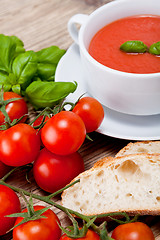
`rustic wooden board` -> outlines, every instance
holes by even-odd
[[[61,48],[67,49],[72,44],[72,40],[67,31],[67,23],[71,16],[77,13],[82,13],[89,14],[98,7],[111,1],[108,0],[38,0],[0,0],[0,32],[7,35],[16,35],[24,41],[25,47],[28,50],[38,50],[53,45],[57,45]],[[128,141],[109,137],[96,133],[92,133],[93,142],[86,140],[84,144],[79,151],[84,159],[85,163],[85,168],[88,169],[99,159],[105,156],[113,156],[124,146],[128,143]],[[21,187],[33,193],[45,195],[46,193],[39,189],[34,180],[31,172],[30,177],[30,185],[25,179],[23,171],[18,174],[14,175],[8,179],[8,182],[16,186]],[[159,217],[147,217],[143,219],[151,226],[157,240],[160,239],[160,221]],[[58,216],[63,226],[70,224],[64,214],[57,209],[52,208]],[[8,234],[0,238],[3,240],[8,240],[12,239],[12,234]],[[34,204],[41,204],[46,206],[44,203],[34,199]],[[60,201],[60,197],[56,197],[55,201]],[[24,208],[24,203],[21,198],[22,208]]]

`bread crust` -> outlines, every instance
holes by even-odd
[[[138,153],[148,153],[147,149],[147,145],[150,146],[155,144],[160,146],[160,141],[140,141],[142,142],[138,141],[140,142],[131,142],[129,143],[116,154],[115,157],[123,156],[127,154],[125,153],[131,151],[129,150],[136,146],[137,147],[143,148],[141,149],[143,150],[141,151],[146,150],[145,152],[140,152]],[[160,150],[159,148],[159,153],[152,152],[154,153],[152,154],[160,154]],[[139,152],[134,152],[136,153],[139,154],[137,153]],[[145,146],[146,148],[146,149],[144,148]]]

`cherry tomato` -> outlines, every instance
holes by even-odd
[[[0,178],[2,178],[5,174],[11,170],[11,167],[6,165],[2,162],[0,160]]]
[[[0,160],[5,164],[11,166],[21,166],[30,163],[35,160],[39,152],[40,148],[40,140],[35,129],[29,125],[28,125],[24,123],[20,123],[2,132],[0,136]]]
[[[73,112],[80,116],[84,122],[86,129],[86,131],[87,133],[92,132],[98,129],[100,125],[101,124],[104,117],[104,111],[102,105],[95,99],[91,97],[83,97],[85,98],[81,98],[75,106],[73,110]]]
[[[134,223],[129,223],[121,225],[120,225],[114,229],[112,234],[112,238],[116,240],[149,240],[153,240],[155,239],[153,233],[149,227],[145,224],[141,222],[132,222]]]
[[[44,116],[41,116],[37,118],[33,124],[33,127],[38,126],[41,124]],[[41,140],[41,133],[42,129],[38,130],[40,129],[36,129],[37,132]],[[49,118],[47,115],[44,120],[44,122],[46,122],[50,119]],[[42,140],[41,142],[41,146],[43,146]]]
[[[23,98],[19,95],[13,92],[4,92],[3,96],[4,100],[7,100],[13,98],[22,98],[19,100],[13,101],[6,105],[6,111],[8,114],[12,122],[15,119],[19,119],[21,117],[26,114],[28,114],[28,108],[26,103]],[[0,125],[2,125],[4,123],[5,119],[3,114],[0,110]],[[25,118],[22,118],[21,122],[25,122],[27,118],[27,116],[23,117]]]
[[[43,149],[42,149],[38,157],[35,161],[34,163],[33,170],[35,180],[41,189],[52,193],[62,188],[66,185],[75,177],[80,173],[84,171],[84,163],[82,158],[79,153],[76,152],[70,155],[64,156],[56,155],[52,153],[45,148]]]
[[[13,240],[24,240],[22,239],[29,240],[34,240],[32,239],[39,240],[59,240],[61,235],[61,231],[58,225],[58,222],[60,225],[60,222],[58,218],[55,213],[51,210],[50,209],[48,210],[42,214],[43,217],[43,215],[47,218],[43,218],[36,220],[32,220],[17,227],[13,230]],[[34,206],[34,210],[37,211],[44,208],[43,206]],[[20,217],[18,217],[15,223],[15,225],[16,225],[22,221],[24,219]],[[27,213],[27,209],[26,209],[22,211]]]
[[[85,237],[81,238],[76,238],[75,240],[81,239],[86,240],[100,240],[100,236],[95,232],[91,230],[88,230],[88,231]],[[65,235],[67,234],[63,234],[60,239],[61,240],[72,240],[72,238],[70,238],[67,236]]]
[[[52,152],[59,155],[66,155],[71,154],[77,151],[83,143],[85,139],[86,133],[85,126],[83,122],[80,117],[76,114],[72,112],[68,111],[62,111],[60,112],[49,119],[42,129],[41,136],[42,141],[45,147]]]
[[[16,218],[10,217],[6,217],[6,215],[8,215],[22,211],[21,210],[21,208],[19,199],[15,192],[6,186],[2,185],[0,185],[0,235],[2,235],[6,234],[6,232],[10,230],[14,225]]]

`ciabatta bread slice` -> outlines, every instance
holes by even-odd
[[[91,169],[84,172],[77,176],[73,181],[80,179],[80,182],[77,183],[63,192],[62,197],[62,205],[85,215],[94,215],[115,212],[119,212],[123,211],[134,214],[140,213],[145,215],[149,214],[155,215],[160,214],[160,155],[138,154],[137,154],[114,158],[105,158],[97,162]]]
[[[138,142],[130,143],[119,151],[116,155],[116,157],[132,154],[141,153],[158,154],[160,154],[160,141],[141,141],[143,142]]]

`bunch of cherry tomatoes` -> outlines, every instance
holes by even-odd
[[[75,177],[80,173],[84,171],[84,163],[81,155],[77,152],[85,140],[86,134],[95,131],[100,125],[104,117],[104,113],[102,105],[96,100],[90,97],[83,97],[79,100],[71,111],[62,111],[51,117],[46,117],[40,116],[32,125],[25,123],[27,118],[28,110],[27,105],[23,98],[15,93],[6,91],[3,95],[3,100],[7,101],[8,99],[21,98],[18,100],[10,102],[4,107],[11,121],[21,118],[20,122],[4,130],[0,129],[0,179],[8,172],[11,167],[17,167],[33,163],[33,174],[36,182],[39,187],[47,192],[52,193],[62,188],[70,182]],[[41,215],[46,217],[37,220],[33,220],[18,226],[13,231],[13,240],[29,240],[33,239],[42,240],[67,240],[71,239],[64,234],[61,236],[60,222],[54,212],[49,209]],[[19,224],[23,219],[22,217],[14,218],[5,216],[21,211],[20,202],[16,193],[7,186],[0,185],[0,236],[5,234],[15,225]],[[121,240],[154,240],[153,234],[149,227],[143,223],[137,222],[117,226],[112,234],[112,239]],[[100,238],[98,234],[92,230],[88,230],[87,235],[81,239],[90,240],[99,240]],[[3,112],[0,110],[0,126],[4,124],[7,126]],[[34,128],[42,123],[42,118],[45,123],[43,127],[38,131]],[[35,206],[33,210],[37,211],[43,209],[43,206]],[[23,210],[24,214],[27,210]]]

